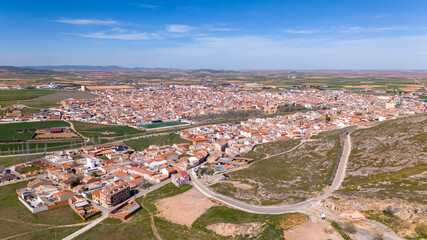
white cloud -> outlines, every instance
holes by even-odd
[[[113,20],[109,20],[91,19],[66,19],[65,18],[61,19],[55,20],[55,22],[71,24],[80,25],[114,25],[120,23],[117,21]]]
[[[186,25],[172,24],[174,25],[168,25],[166,28],[166,29],[168,32],[177,33],[186,33],[192,31],[194,28],[192,26]]]
[[[210,28],[209,31],[223,31],[227,32],[234,31],[238,31],[241,29],[231,28],[223,28],[219,27],[221,28]]]
[[[199,68],[207,67],[223,69],[409,69],[420,68],[427,64],[426,56],[427,48],[427,35],[382,37],[344,40],[331,37],[277,39],[259,36],[215,37],[204,37],[196,38],[193,43],[183,44],[179,46],[167,48],[161,48],[153,50],[153,55],[166,56],[172,61],[181,62],[191,61]]]
[[[344,33],[353,33],[372,32],[379,32],[392,31],[405,30],[409,28],[407,27],[401,26],[397,26],[379,27],[366,27],[354,26],[352,27],[344,28],[344,29],[339,31],[339,32]]]
[[[141,4],[131,3],[130,5],[138,6],[144,8],[151,8],[149,9],[157,8],[157,5],[149,4]]]
[[[93,32],[95,33],[82,34],[79,36],[90,38],[108,39],[127,40],[145,40],[150,39],[155,37],[155,35],[151,33],[140,32],[122,33],[117,33],[97,32]]]

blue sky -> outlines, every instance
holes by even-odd
[[[117,65],[131,67],[153,67],[235,69],[427,69],[427,1],[423,0],[263,0],[202,0],[196,1],[182,0],[118,1],[66,0],[46,1],[0,0],[0,65]]]

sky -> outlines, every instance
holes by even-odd
[[[87,0],[83,1],[75,0],[0,0],[0,65],[26,66],[31,65],[116,65],[126,67],[156,67],[194,69],[204,68],[242,70],[338,69],[427,69],[427,0],[234,0],[148,0],[144,1],[132,0]]]

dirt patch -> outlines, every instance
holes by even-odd
[[[87,89],[92,90],[101,90],[118,89],[133,89],[134,87],[126,85],[119,85],[117,86],[87,86]]]
[[[159,216],[160,216],[168,220],[168,221],[182,225],[191,226],[194,221],[211,207],[217,205],[211,201],[196,189],[193,188],[188,191],[182,194],[167,198],[162,199],[154,203],[159,211]]]
[[[284,231],[284,235],[285,239],[289,240],[310,239],[343,239],[331,226],[328,221],[319,219],[315,217],[303,223]],[[306,230],[309,229],[309,231]]]
[[[242,183],[237,181],[223,181],[225,182],[233,184],[235,188],[236,187],[244,190],[250,190],[254,188],[255,188],[255,187],[249,184]]]
[[[280,219],[279,226],[282,229],[287,229],[294,226],[304,222],[308,220],[308,218],[306,215],[299,213],[292,213],[285,218],[281,220]]]
[[[235,224],[229,223],[221,223],[209,225],[205,228],[212,231],[219,235],[227,237],[230,236],[234,237],[238,235],[244,236],[250,238],[256,237],[264,230],[265,226],[266,225],[262,223],[258,223],[254,222],[256,223]]]
[[[73,133],[51,133],[49,134],[39,134],[35,136],[35,139],[57,139],[62,138],[60,139],[67,138],[78,138],[79,136]]]

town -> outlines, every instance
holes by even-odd
[[[280,107],[286,104],[303,106],[305,110],[271,117],[253,118],[238,122],[203,125],[183,129],[178,132],[179,136],[188,142],[169,145],[152,145],[142,151],[134,150],[121,141],[84,146],[55,153],[31,163],[20,163],[7,168],[1,167],[2,171],[18,176],[23,179],[34,179],[24,188],[16,190],[19,200],[33,213],[45,211],[68,204],[84,221],[104,212],[108,212],[109,216],[125,220],[141,207],[133,199],[150,187],[171,182],[179,188],[191,180],[189,171],[203,165],[202,169],[209,166],[215,174],[224,173],[250,164],[251,160],[240,157],[252,150],[256,145],[279,140],[300,139],[308,139],[323,132],[358,125],[371,125],[375,123],[412,115],[426,111],[426,103],[411,94],[395,95],[377,95],[350,93],[338,90],[327,90],[323,91],[305,90],[273,92],[269,91],[249,92],[235,87],[222,89],[176,85],[168,86],[161,85],[135,90],[118,90],[96,91],[99,97],[91,99],[63,99],[61,107],[43,110],[26,118],[13,109],[0,120],[6,122],[45,121],[55,119],[74,120],[95,123],[125,125],[136,128],[154,121],[183,121],[197,124],[190,117],[225,113],[230,110],[237,111],[256,110],[269,114],[275,114]],[[61,134],[72,134],[69,127],[35,129],[46,138]]]

